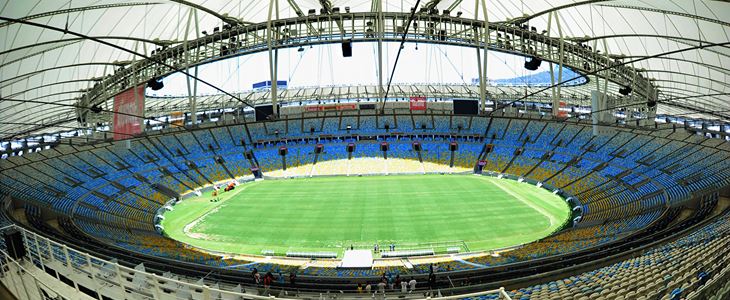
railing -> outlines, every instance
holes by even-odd
[[[116,299],[268,299],[334,298],[347,299],[386,298],[386,293],[362,294],[346,293],[326,294],[289,292],[265,287],[245,287],[206,281],[184,278],[168,272],[162,275],[147,272],[142,264],[134,268],[130,268],[113,261],[105,260],[56,242],[35,233],[14,225],[1,228],[0,232],[18,230],[22,234],[26,255],[18,260],[14,259],[4,250],[0,249],[0,282],[4,283],[8,290],[19,299],[101,299],[105,297]],[[511,299],[504,288],[475,293],[444,297],[439,299],[457,299],[496,294],[502,299]],[[412,293],[391,293],[405,299],[417,299],[425,297],[420,289]],[[433,297],[437,297],[439,291],[433,291]],[[49,276],[55,277],[55,280],[49,280]]]

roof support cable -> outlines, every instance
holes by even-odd
[[[396,57],[394,63],[389,80],[388,81],[385,94],[383,98],[383,102],[381,110],[380,109],[381,114],[384,114],[385,106],[390,89],[394,74],[396,70],[401,52],[403,50],[405,41],[412,22],[415,16],[416,11],[420,3],[420,0],[418,0],[414,6],[411,11],[411,14],[405,28]]]
[[[64,33],[68,32],[69,26],[69,22],[70,14],[72,13],[68,12],[67,15],[64,29]],[[72,1],[73,0],[69,0],[69,10],[71,9]]]

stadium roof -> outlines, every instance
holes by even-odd
[[[511,22],[527,20],[540,31],[548,28],[549,11],[557,11],[565,37],[582,39],[607,54],[635,58],[704,45],[709,46],[644,60],[633,64],[637,68],[642,68],[660,89],[658,114],[685,114],[690,117],[730,120],[730,43],[730,5],[727,1],[655,0],[612,1],[608,0],[571,1],[540,0],[487,0],[486,5],[490,22]],[[36,132],[65,130],[77,126],[76,117],[73,105],[81,95],[101,78],[112,73],[119,67],[139,58],[127,52],[61,32],[4,19],[0,21],[0,96],[0,138],[4,139],[21,134],[41,123],[57,125]],[[108,41],[125,48],[145,53],[161,45],[179,43],[187,38],[192,39],[203,30],[209,30],[224,23],[241,24],[266,22],[270,1],[176,0],[141,1],[91,0],[60,1],[56,0],[0,0],[0,16],[62,28]],[[278,18],[297,17],[297,12],[326,7],[349,7],[352,12],[374,11],[379,1],[311,0],[278,0]],[[484,19],[480,8],[475,10],[478,0],[420,0],[420,5],[462,13],[461,17]],[[417,1],[382,1],[383,11],[407,12]],[[196,11],[199,27],[186,25],[191,11]],[[548,35],[559,36],[557,26],[552,26]]]

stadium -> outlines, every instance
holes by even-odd
[[[590,1],[418,0],[385,1],[311,0],[228,1],[206,0],[114,1],[108,0],[0,0],[0,269],[0,299],[10,299],[726,299],[730,293],[730,35],[730,5],[725,1],[697,0]]]

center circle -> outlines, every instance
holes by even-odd
[[[166,235],[195,247],[217,252],[260,255],[267,254],[284,255],[288,252],[335,252],[340,258],[344,249],[372,249],[376,243],[382,249],[393,247],[397,250],[433,249],[435,253],[445,253],[459,247],[460,252],[490,250],[524,244],[547,236],[561,228],[569,217],[569,208],[563,199],[546,190],[527,183],[485,176],[432,174],[428,175],[346,176],[267,180],[241,184],[233,190],[213,196],[211,191],[183,200],[167,213],[162,224]]]

